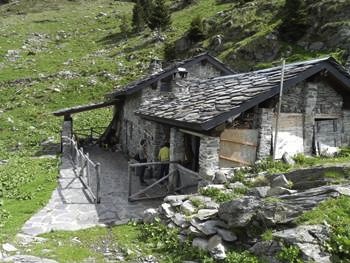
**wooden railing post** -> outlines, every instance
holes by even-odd
[[[128,185],[129,183],[128,192],[128,200],[132,194],[131,191],[132,193],[132,176],[131,171],[130,162],[128,162]]]
[[[87,184],[90,188],[91,183],[90,176],[91,176],[90,173],[89,156],[89,153],[86,153],[86,160],[87,158],[86,163],[86,174],[87,180]]]
[[[100,203],[100,163],[96,163],[95,170],[96,168],[96,199],[96,203]]]

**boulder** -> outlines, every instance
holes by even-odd
[[[216,217],[218,213],[218,209],[200,209],[195,216],[196,217],[200,220],[205,220]]]
[[[222,238],[218,235],[215,235],[209,239],[207,247],[208,250],[214,259],[218,260],[222,260],[226,258],[226,253],[225,248],[222,242]]]
[[[191,225],[190,227],[184,230],[184,234],[185,233],[190,236],[199,237],[205,237],[206,235],[204,234],[195,227]]]
[[[208,240],[203,238],[197,237],[198,238],[194,238],[192,242],[192,246],[195,247],[199,248],[203,250],[207,250],[208,248]]]
[[[218,228],[217,229],[217,234],[225,241],[229,242],[233,242],[237,240],[237,236],[231,231],[226,229]]]
[[[290,184],[288,180],[286,179],[285,175],[282,174],[277,176],[272,180],[271,185],[272,188],[277,187],[281,187],[288,188],[288,187]]]
[[[177,213],[175,213],[175,214],[171,219],[176,225],[182,228],[185,228],[189,226],[189,224],[186,219],[186,218],[183,214]]]
[[[210,220],[202,222],[195,219],[192,219],[191,221],[191,225],[193,226],[205,235],[209,236],[210,235],[216,234],[217,232],[218,227],[225,228],[227,228],[227,225],[223,222],[219,220]]]
[[[190,196],[186,195],[169,195],[164,198],[164,202],[169,203],[173,206],[177,206],[181,205],[183,201],[187,199]]]
[[[161,205],[161,209],[164,214],[167,218],[169,218],[173,217],[175,213],[174,212],[172,209],[171,205],[167,203],[162,203]]]
[[[286,163],[287,164],[291,165],[295,165],[295,162],[291,155],[289,153],[285,152],[282,156],[282,161]]]
[[[217,203],[213,201],[209,201],[211,202],[208,202],[204,204],[205,208],[210,209],[218,209],[220,205]]]
[[[261,203],[256,197],[246,197],[248,196],[242,198],[223,203],[220,207],[218,212],[219,218],[228,223],[229,227],[246,227],[249,223],[254,215],[255,215],[258,208],[260,207]]]
[[[186,214],[191,214],[195,213],[196,209],[196,208],[192,203],[190,200],[186,200],[186,201],[182,203],[180,208],[181,208],[182,211]]]
[[[323,252],[322,246],[328,238],[330,232],[327,226],[321,225],[303,225],[295,228],[288,229],[281,231],[273,233],[273,237],[277,239],[281,240],[285,243],[290,245],[294,245],[300,248],[303,258],[307,261],[326,263],[331,263],[330,255],[324,251]]]
[[[271,241],[261,241],[254,244],[249,250],[249,252],[258,257],[272,263],[279,262],[274,258],[281,249],[282,249],[282,245],[278,242],[274,240],[269,240]]]
[[[234,189],[232,190],[237,189],[246,188],[246,187],[243,183],[239,182],[233,182],[235,183],[230,183],[228,186],[229,189]]]
[[[191,196],[190,200],[194,202],[196,202],[200,203],[204,205],[207,203],[212,201],[212,199],[210,197],[201,195],[193,195],[195,196]]]
[[[148,209],[146,209],[143,213],[143,222],[146,223],[152,223],[155,219],[155,218],[159,216],[159,212],[158,209],[150,208]]]
[[[255,187],[248,190],[247,194],[253,196],[263,198],[267,196],[267,194],[271,187],[269,186],[263,186],[259,187]]]
[[[270,188],[267,192],[266,195],[267,197],[272,196],[284,195],[288,194],[292,194],[298,192],[295,190],[291,190],[287,188],[281,187],[272,187],[274,188]]]
[[[213,181],[214,184],[223,184],[227,182],[227,180],[225,172],[218,170],[220,171],[218,171],[215,173],[215,177]]]
[[[2,249],[6,252],[16,252],[17,250],[17,248],[11,244],[7,243],[6,243],[2,245]]]

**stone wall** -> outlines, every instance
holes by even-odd
[[[199,174],[205,179],[209,180],[213,180],[215,175],[215,173],[219,168],[219,159],[220,141],[220,137],[201,136],[200,140],[199,161]]]
[[[342,141],[342,145],[345,146],[350,146],[350,110],[344,110],[343,113],[343,132],[344,130]]]
[[[316,114],[320,113],[327,114],[341,114],[342,110],[343,103],[343,99],[341,95],[335,91],[333,87],[326,81],[318,80],[312,82],[307,82],[305,81],[293,87],[284,90],[282,104],[281,108],[281,112],[288,113],[305,113],[306,111],[310,112],[312,111]],[[312,105],[310,100],[310,99],[312,99]],[[308,94],[306,99],[306,94]]]
[[[132,95],[126,96],[123,106],[120,110],[120,114],[117,126],[119,127],[117,136],[124,152],[133,157],[137,152],[141,139],[146,139],[147,143],[147,149],[148,161],[155,161],[157,157],[161,145],[170,140],[170,130],[166,126],[153,122],[142,119],[134,114],[135,110],[139,107],[140,104],[164,94],[162,90],[166,90],[176,96],[180,93],[186,92],[186,87],[192,82],[199,78],[203,79],[216,76],[220,76],[221,72],[209,63],[198,63],[187,68],[188,73],[186,77],[181,77],[179,73],[176,74],[142,89],[142,90]]]
[[[189,73],[188,76],[190,77],[194,77],[202,79],[205,79],[220,76],[222,75],[220,70],[219,70],[209,63],[205,62],[201,62],[199,63],[198,63],[186,68]]]
[[[258,138],[257,159],[263,159],[271,155],[272,143],[272,138],[273,116],[273,109],[264,108],[260,108],[258,114],[258,129],[259,131]]]

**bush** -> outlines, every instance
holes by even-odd
[[[292,166],[288,164],[281,161],[275,161],[271,159],[273,158],[267,158],[257,163],[252,166],[252,172],[254,173],[258,173],[267,171],[268,173],[273,174],[287,172],[291,167]]]
[[[301,259],[301,252],[299,248],[295,246],[290,246],[288,247],[283,247],[281,251],[278,253],[277,258],[283,262],[288,263],[303,263],[303,261]]]
[[[190,40],[194,42],[198,42],[204,39],[205,39],[205,35],[204,30],[202,19],[200,16],[196,16],[191,22],[189,31],[188,31],[187,35]]]
[[[317,161],[316,158],[310,157],[308,157],[300,153],[296,155],[293,158],[297,165],[298,164],[302,166],[311,166],[315,165]]]
[[[175,43],[173,42],[166,42],[164,46],[163,52],[164,56],[164,59],[167,61],[171,61],[176,59],[176,52]]]
[[[338,155],[340,157],[350,157],[350,147],[345,147],[341,148],[341,149]]]
[[[223,190],[211,187],[212,188],[205,188],[207,189],[202,188],[199,192],[203,195],[210,197],[215,200],[215,201],[220,203],[233,200],[234,199],[246,193],[247,189],[245,188],[238,188],[231,192],[224,192]]]
[[[350,226],[348,225],[341,225],[333,228],[333,231],[327,244],[327,250],[332,254],[333,260],[332,262],[339,262],[343,263],[348,262],[350,261]]]
[[[228,253],[227,252],[227,257],[224,262],[227,263],[259,263],[259,259],[252,255],[247,252],[243,252],[239,253],[239,252],[232,251]]]

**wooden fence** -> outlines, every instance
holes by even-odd
[[[89,158],[89,154],[84,152],[82,147],[78,148],[78,143],[72,138],[67,138],[70,143],[71,157],[73,162],[74,170],[76,174],[93,199],[94,203],[100,203],[100,177],[101,173],[100,168],[100,163],[95,163]]]
[[[166,162],[159,162],[137,163],[128,163],[128,177],[129,181],[128,198],[129,201],[136,201],[156,199],[163,198],[167,195],[171,193],[180,191],[184,189],[192,187],[196,187],[200,179],[199,174],[188,169],[182,166],[176,161],[170,161]],[[164,164],[173,164],[175,169],[167,175],[159,179],[152,183],[148,186],[143,189],[139,189],[133,193],[133,176],[136,172],[136,169],[145,166],[158,166]],[[192,180],[186,180],[183,178],[192,178]],[[168,182],[165,185],[164,182]]]

